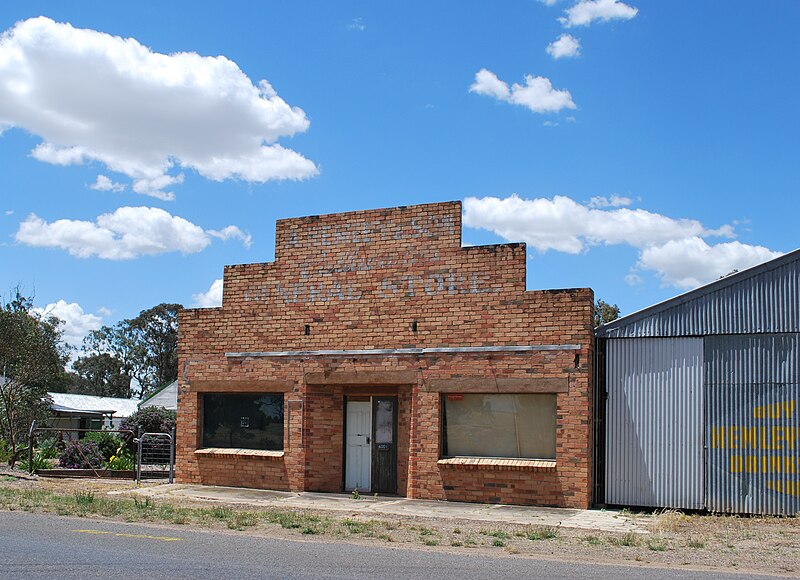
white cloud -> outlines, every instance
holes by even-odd
[[[686,289],[690,289],[717,279],[736,270],[742,270],[780,256],[781,252],[772,251],[765,247],[745,244],[735,241],[710,245],[698,236],[690,238],[670,241],[663,245],[645,248],[641,253],[638,264],[640,268],[657,271],[663,283]]]
[[[361,17],[358,17],[351,20],[351,22],[347,25],[347,29],[350,30],[364,31],[366,29],[366,25]]]
[[[587,246],[625,244],[640,248],[651,245],[698,235],[731,235],[732,231],[729,226],[716,230],[708,230],[697,220],[681,219],[677,220],[641,209],[620,208],[611,210],[594,209],[580,204],[566,196],[556,196],[552,198],[523,199],[515,194],[503,199],[494,197],[468,198],[464,201],[464,225],[490,230],[509,240],[523,240],[541,252],[552,250],[575,254],[584,251]]]
[[[101,307],[96,311],[103,316],[107,317],[111,316],[114,312],[110,309],[105,307]]]
[[[548,45],[545,51],[555,59],[566,58],[573,58],[581,55],[581,48],[580,41],[576,38],[566,33],[559,36],[559,38]]]
[[[568,90],[555,90],[550,80],[544,77],[525,75],[525,85],[514,83],[511,87],[492,72],[484,68],[475,74],[475,81],[468,91],[492,97],[499,100],[526,107],[535,113],[548,113],[557,112],[565,108],[572,109],[576,107]]]
[[[626,283],[630,286],[635,286],[643,283],[643,279],[639,275],[634,272],[630,272],[630,273],[626,275],[624,279]]]
[[[193,294],[193,299],[196,305],[203,308],[218,307],[222,306],[223,286],[223,279],[216,279],[212,284],[208,291],[204,293]]]
[[[110,178],[104,175],[100,174],[97,175],[95,183],[88,186],[92,189],[100,191],[108,191],[119,192],[125,190],[125,185],[120,183],[113,182]]]
[[[0,36],[0,128],[19,127],[43,139],[31,154],[41,161],[59,165],[99,162],[112,171],[132,178],[135,192],[168,200],[172,195],[162,189],[181,182],[175,170],[193,170],[210,180],[239,179],[258,183],[272,180],[309,178],[319,173],[315,164],[296,152],[277,145],[276,140],[308,130],[309,122],[303,111],[284,102],[266,80],[254,84],[235,63],[223,56],[206,57],[193,53],[159,54],[135,41],[55,22],[43,16],[20,22]]]
[[[159,208],[137,207],[121,207],[113,212],[99,216],[95,222],[63,219],[48,223],[34,214],[21,223],[15,237],[17,242],[34,247],[60,248],[77,257],[84,258],[94,257],[113,260],[122,260],[177,251],[186,254],[199,252],[209,245],[213,236],[223,238],[238,237],[247,244],[250,239],[233,225],[221,230],[224,234],[214,230],[208,231],[180,217],[174,216]]]
[[[230,225],[220,230],[207,230],[206,233],[221,240],[226,241],[230,239],[237,239],[241,241],[245,247],[249,248],[252,244],[252,236],[234,225]]]
[[[554,127],[559,126],[559,123],[554,121],[548,120],[545,121],[541,124],[546,127]]]
[[[10,216],[14,214],[14,211],[12,210],[7,210],[4,212],[5,216]]]
[[[577,3],[565,11],[566,16],[558,19],[567,28],[578,26],[589,26],[595,21],[607,22],[613,20],[629,20],[635,17],[638,13],[638,9],[630,6],[618,0],[582,0]]]
[[[80,347],[84,338],[89,332],[100,328],[103,317],[84,312],[83,308],[78,303],[68,303],[62,299],[57,302],[46,305],[44,308],[34,308],[33,310],[39,314],[45,316],[55,316],[64,322],[64,341],[68,344],[75,347]]]
[[[581,253],[596,245],[628,245],[640,251],[636,269],[654,271],[664,283],[685,289],[711,281],[736,269],[740,270],[781,255],[764,247],[749,245],[734,241],[709,244],[705,238],[734,236],[733,226],[724,225],[717,229],[709,229],[697,220],[673,218],[644,210],[620,207],[632,203],[630,199],[619,196],[595,197],[585,206],[568,197],[556,196],[552,198],[523,199],[515,194],[503,199],[494,197],[468,198],[464,200],[464,225],[489,230],[510,241],[523,240],[541,253],[551,250],[572,254]],[[632,285],[642,283],[642,277],[632,271],[624,279]]]
[[[596,196],[592,197],[587,205],[591,208],[624,207],[631,206],[633,200],[631,198],[620,196],[614,194],[609,198],[602,196]]]

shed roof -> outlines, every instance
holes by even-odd
[[[116,417],[128,417],[135,413],[138,407],[138,400],[67,393],[48,392],[53,401],[51,409],[55,411],[74,414],[84,413],[89,414],[112,414]]]
[[[800,248],[775,259],[733,274],[611,322],[598,328],[595,334],[602,338],[701,336],[715,334],[732,334],[800,332]]]

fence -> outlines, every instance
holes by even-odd
[[[28,471],[44,476],[61,477],[134,478],[140,483],[142,479],[167,478],[171,484],[174,477],[174,433],[140,433],[138,437],[130,430],[37,427],[35,420],[29,430]],[[75,444],[93,432],[103,434],[100,438],[92,437],[95,441],[95,447]]]

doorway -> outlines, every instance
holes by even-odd
[[[346,402],[346,422],[345,437],[346,441],[344,486],[347,491],[357,490],[364,492],[397,493],[397,396],[350,396]]]

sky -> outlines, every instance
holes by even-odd
[[[132,316],[161,302],[207,307],[220,304],[223,265],[274,260],[275,219],[451,200],[463,201],[463,245],[526,241],[528,289],[586,287],[627,314],[800,247],[796,224],[800,202],[800,49],[796,40],[800,1],[759,3],[734,0],[545,0],[400,2],[348,1],[109,2],[105,1],[46,2],[3,0],[0,13],[0,293],[6,300],[17,286],[33,297],[37,308],[65,319],[65,339],[78,347],[87,332]]]

